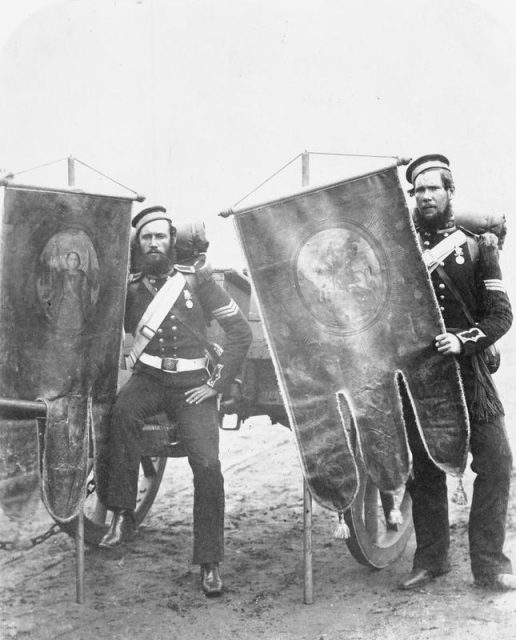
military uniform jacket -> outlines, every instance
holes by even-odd
[[[194,334],[206,337],[207,323],[214,319],[220,324],[225,334],[224,352],[207,383],[220,393],[224,391],[237,375],[251,342],[252,334],[248,323],[233,299],[207,274],[202,271],[187,277],[186,285],[158,329],[156,334],[145,347],[144,353],[162,358],[201,358],[206,355],[206,346]],[[131,277],[127,294],[124,325],[125,331],[134,334],[141,318],[154,296],[153,291],[158,291],[166,281],[167,275],[160,278],[136,274]],[[164,379],[170,379],[171,374],[153,369],[137,362],[136,369]],[[193,333],[178,319],[177,314],[193,329]]]
[[[460,293],[475,322],[473,328],[465,315],[455,297],[441,277],[437,269],[432,272],[431,277],[433,286],[447,330],[455,332],[461,342],[463,353],[467,355],[483,350],[503,336],[509,329],[512,323],[512,315],[511,306],[504,287],[500,270],[496,237],[489,233],[478,236],[462,228],[467,237],[466,241],[449,254],[441,264],[442,267]],[[441,233],[421,232],[423,249],[433,249],[449,232]]]
[[[503,409],[489,375],[484,368],[478,366],[477,359],[485,348],[494,343],[508,331],[512,323],[512,309],[503,283],[499,261],[497,238],[489,232],[478,236],[461,227],[467,239],[449,254],[440,265],[457,289],[475,322],[473,326],[464,313],[458,301],[436,269],[431,274],[432,285],[440,308],[447,331],[455,334],[460,339],[462,351],[458,359],[461,369],[468,404],[475,417],[485,418],[502,413]],[[452,230],[441,232],[420,231],[420,241],[423,250],[433,248],[447,235],[452,233]],[[486,394],[479,393],[479,384],[487,390]]]

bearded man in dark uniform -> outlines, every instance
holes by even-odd
[[[476,473],[469,522],[469,546],[472,572],[476,586],[498,590],[516,590],[516,577],[512,575],[511,562],[503,553],[512,464],[511,452],[504,424],[504,411],[486,364],[485,350],[508,331],[512,322],[511,306],[501,279],[497,238],[489,232],[478,236],[456,226],[451,204],[454,191],[454,185],[447,158],[439,154],[419,157],[408,166],[406,175],[416,199],[415,222],[425,258],[434,255],[436,263],[425,259],[446,328],[435,340],[436,349],[446,357],[455,356],[459,364],[470,421],[470,449],[472,456],[472,470]],[[445,474],[431,462],[415,429],[409,429],[409,439],[413,457],[413,478],[408,485],[413,505],[413,516],[417,545],[411,574],[399,584],[402,589],[417,588],[450,570],[448,555],[449,541],[448,501]]]
[[[164,206],[145,208],[131,222],[136,230],[138,273],[132,276],[128,289],[125,316],[125,330],[136,336],[130,358],[135,372],[119,393],[112,413],[109,438],[109,468],[106,495],[106,507],[114,512],[111,526],[100,543],[101,547],[111,549],[131,538],[135,528],[134,519],[140,458],[141,432],[145,419],[162,411],[176,418],[179,435],[193,472],[194,490],[194,530],[193,563],[201,565],[201,582],[203,591],[209,596],[220,595],[222,588],[219,565],[223,558],[224,512],[224,487],[219,458],[219,426],[216,396],[225,390],[238,372],[251,342],[251,329],[236,304],[204,268],[190,276],[191,268],[183,269],[175,263],[175,230]],[[208,370],[206,330],[207,322],[216,319],[224,331],[226,339],[225,349],[211,374]]]

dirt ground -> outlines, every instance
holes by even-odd
[[[414,543],[413,537],[401,558],[388,568],[377,572],[355,562],[344,541],[333,538],[337,516],[314,505],[313,524],[313,562],[314,604],[303,604],[303,525],[302,478],[293,437],[285,427],[272,426],[262,418],[249,420],[239,432],[222,432],[221,449],[227,493],[226,558],[223,567],[226,590],[220,599],[206,599],[200,590],[198,568],[191,565],[191,473],[185,459],[170,459],[158,495],[134,542],[121,551],[105,552],[86,547],[85,604],[76,604],[74,541],[62,532],[30,550],[0,551],[1,581],[1,612],[0,635],[1,639],[69,640],[189,640],[234,638],[244,640],[442,640],[507,640],[516,638],[516,595],[491,593],[474,588],[469,570],[466,527],[468,508],[451,504],[453,572],[414,592],[397,591],[396,583],[410,569]],[[516,353],[505,349],[503,366],[496,379],[505,402],[509,428],[516,422],[516,399],[511,389],[516,373]],[[513,487],[506,550],[516,561],[516,492]],[[32,527],[39,533],[52,523],[40,503],[36,505]],[[0,541],[12,532],[12,524],[0,518]],[[468,473],[466,487],[470,497],[472,474]],[[510,434],[514,446],[516,432]],[[451,491],[456,481],[450,480]]]

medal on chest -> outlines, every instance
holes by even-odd
[[[192,309],[193,307],[193,303],[192,296],[190,291],[186,289],[184,289],[184,293],[183,291],[185,301],[185,305],[188,309]]]
[[[456,263],[460,265],[464,264],[465,261],[463,249],[461,247],[457,246],[454,249],[454,254]]]

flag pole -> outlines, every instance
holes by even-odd
[[[312,496],[306,479],[303,475],[303,508],[304,512],[303,523],[303,542],[304,574],[304,604],[313,604],[313,581],[312,558]],[[309,152],[305,151],[301,154],[302,166],[302,186],[308,186],[310,181],[309,170]]]
[[[84,603],[84,575],[85,571],[84,564],[84,516],[82,504],[81,504],[77,519],[75,538],[76,564],[76,601],[79,605]],[[67,157],[68,181],[68,187],[75,187],[75,160],[73,156]]]

